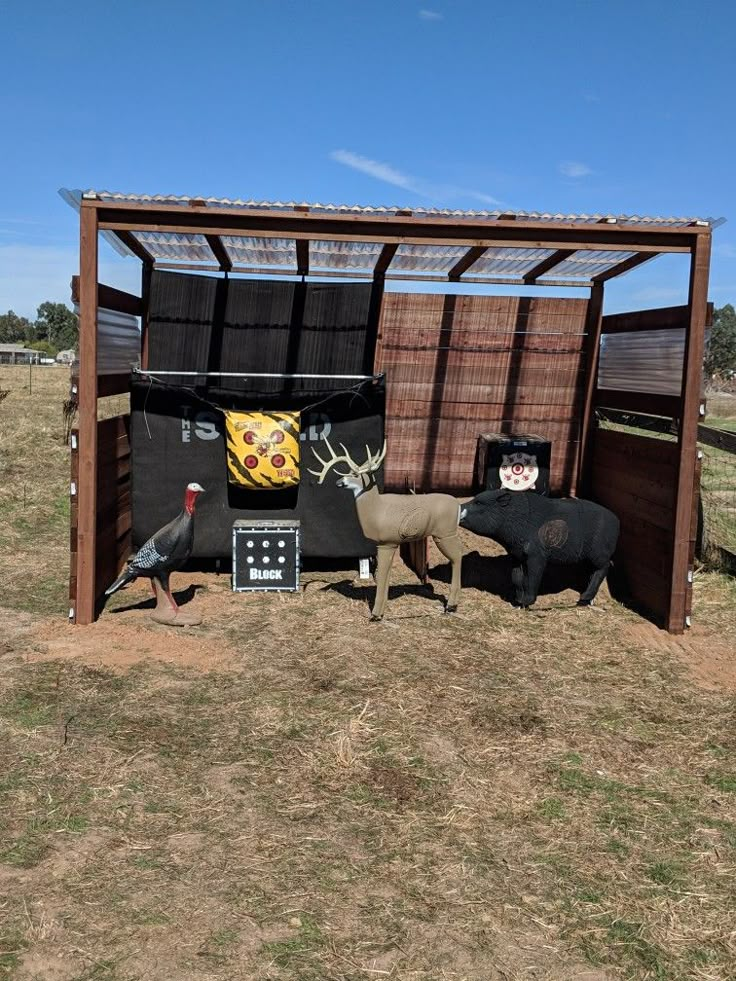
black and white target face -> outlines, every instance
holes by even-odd
[[[504,455],[499,470],[501,485],[504,489],[519,491],[534,489],[539,473],[537,464],[536,455],[532,455],[518,452],[508,455]]]

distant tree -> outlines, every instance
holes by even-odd
[[[46,301],[38,307],[36,323],[34,324],[35,340],[46,341],[57,350],[76,349],[78,341],[78,316],[63,303],[55,303]]]
[[[712,327],[704,364],[706,373],[710,376],[719,375],[725,378],[730,377],[736,370],[736,311],[731,303],[714,310]]]
[[[31,338],[33,330],[33,325],[27,318],[17,315],[13,310],[9,310],[6,314],[0,314],[0,343],[24,343]]]
[[[57,347],[45,340],[38,341],[32,341],[27,344],[30,349],[36,350],[48,357],[56,357],[58,351]]]

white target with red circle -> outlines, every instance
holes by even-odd
[[[518,452],[508,455],[503,455],[499,471],[501,486],[509,490],[520,491],[535,489],[539,473],[536,456]]]

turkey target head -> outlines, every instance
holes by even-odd
[[[185,493],[185,509],[188,514],[193,515],[195,508],[197,498],[199,494],[204,493],[204,488],[199,483],[193,482],[187,485]]]

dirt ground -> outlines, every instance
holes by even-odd
[[[495,548],[465,532],[464,588],[458,613],[442,613],[448,570],[434,551],[430,588],[397,563],[385,622],[367,622],[373,584],[359,581],[355,568],[307,570],[299,594],[232,594],[228,577],[194,571],[172,579],[178,597],[204,616],[202,627],[175,630],[152,623],[147,587],[137,584],[113,596],[98,623],[82,629],[65,622],[66,453],[56,440],[58,406],[45,417],[49,396],[35,379],[33,394],[16,387],[0,408],[0,976],[20,981],[162,981],[170,979],[256,979],[266,981],[457,981],[665,979],[722,980],[736,978],[736,605],[734,580],[702,571],[695,576],[694,628],[681,638],[669,637],[603,592],[596,609],[577,609],[577,592],[549,583],[533,611],[519,612],[508,603],[508,564]]]

